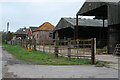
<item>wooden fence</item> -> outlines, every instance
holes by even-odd
[[[91,59],[92,64],[96,63],[95,62],[96,46],[96,40],[95,38],[84,40],[72,40],[69,38],[66,40],[59,40],[58,38],[51,40],[39,40],[37,44],[35,39],[30,40],[32,39],[28,40],[29,39],[20,40],[11,40],[10,44],[13,45],[18,45],[24,48],[28,48],[29,46],[29,49],[38,50],[44,52],[55,54],[56,57],[62,56],[69,57],[69,59],[72,58],[78,58],[78,59],[80,58]]]

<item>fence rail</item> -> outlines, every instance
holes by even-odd
[[[62,56],[69,57],[69,61],[71,57],[72,58],[84,58],[91,59],[92,64],[96,63],[95,62],[96,46],[96,40],[95,38],[83,40],[72,40],[69,38],[66,40],[60,40],[56,38],[57,39],[49,40],[40,40],[39,43],[38,42],[37,44],[35,39],[30,40],[26,39],[22,40],[13,40],[9,43],[12,45],[18,45],[22,47],[27,48],[29,47],[31,49],[38,50],[44,52],[55,54],[56,57]]]

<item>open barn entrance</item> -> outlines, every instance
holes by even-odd
[[[118,36],[120,31],[119,32],[120,28],[119,30],[120,24],[120,14],[119,16],[120,12],[120,4],[119,0],[117,1],[119,2],[88,2],[86,1],[83,5],[82,7],[78,12],[76,16],[76,28],[75,32],[76,30],[75,34],[76,33],[75,37],[77,40],[78,36],[78,16],[92,16],[101,17],[101,20],[102,18],[104,23],[104,19],[108,19],[108,32],[105,33],[108,33],[107,39],[108,43],[107,41],[108,51],[108,53],[113,53],[115,48],[116,43],[119,43],[120,41],[120,36]],[[104,29],[104,25],[103,23],[103,27]],[[102,36],[102,33],[101,34]]]

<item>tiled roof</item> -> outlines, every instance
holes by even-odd
[[[27,35],[28,31],[28,29],[26,28],[22,28],[18,29],[15,33],[16,34],[22,34]]]
[[[48,22],[46,22],[44,23],[36,29],[33,31],[52,31],[54,28],[54,26]]]

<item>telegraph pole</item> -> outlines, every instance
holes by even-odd
[[[7,34],[8,32],[9,26],[9,22],[7,22]]]

